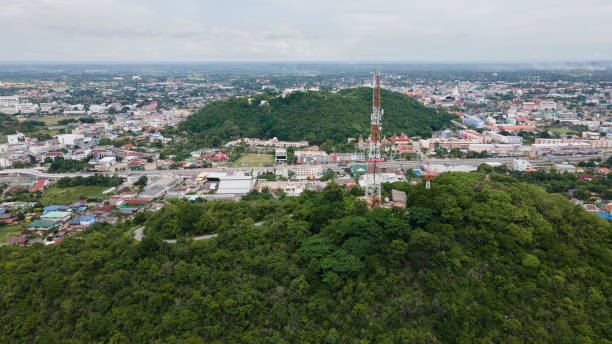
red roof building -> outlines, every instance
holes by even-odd
[[[30,187],[30,192],[32,192],[32,193],[37,191],[44,192],[44,190],[49,184],[48,180],[44,179],[39,179],[36,183],[31,186]]]

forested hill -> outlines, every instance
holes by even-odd
[[[306,192],[294,199],[273,200],[268,193],[252,193],[240,202],[191,203],[177,200],[157,213],[139,215],[132,224],[112,226],[96,225],[80,239],[66,239],[59,245],[18,248],[0,247],[0,343],[465,343],[609,343],[612,336],[612,252],[610,224],[559,196],[548,194],[536,186],[521,183],[509,176],[479,173],[445,173],[434,179],[431,189],[403,184],[393,186],[408,192],[407,209],[367,209],[366,205],[334,183],[319,192]],[[220,234],[215,239],[167,244],[158,238],[213,232]],[[129,230],[144,224],[147,228],[142,243],[132,240]]]
[[[372,107],[372,88],[356,88],[333,93],[321,91],[295,92],[288,95],[284,98],[271,94],[253,96],[251,106],[246,98],[232,98],[208,104],[182,123],[179,128],[189,133],[191,139],[198,140],[203,144],[214,145],[241,137],[252,137],[265,139],[276,137],[280,140],[307,140],[313,144],[334,143],[345,143],[348,137],[368,136],[370,128],[370,118]],[[381,90],[381,103],[384,110],[383,123],[383,135],[389,136],[403,132],[411,136],[415,135],[430,136],[432,132],[449,125],[453,116],[442,110],[428,108],[412,98],[400,93]],[[268,102],[262,106],[261,100]]]

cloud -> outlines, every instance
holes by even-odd
[[[460,61],[483,60],[612,59],[612,3],[608,0],[584,0],[579,2],[567,0],[461,1],[440,0],[427,2],[355,0],[289,2],[280,0],[223,2],[206,0],[147,1],[121,0],[4,0],[0,14],[0,25],[3,29],[4,48],[0,52],[0,60],[142,61],[305,60],[401,60]]]

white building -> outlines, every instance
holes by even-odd
[[[20,144],[25,142],[26,140],[26,138],[24,134],[20,133],[18,133],[11,135],[7,135],[7,142],[12,145],[15,144]]]
[[[522,142],[522,137],[518,136],[505,136],[500,134],[496,132],[490,132],[489,135],[491,138],[493,142],[505,144],[521,144]]]
[[[74,134],[62,134],[57,136],[58,142],[59,140],[60,145],[67,146],[83,146],[85,138],[84,135]]]
[[[19,98],[15,96],[0,96],[0,112],[8,114],[14,114],[19,112]]]
[[[287,150],[285,149],[279,148],[275,150],[275,162],[276,164],[285,163],[287,162]]]
[[[514,159],[513,164],[513,169],[517,171],[523,171],[527,170],[531,168],[531,164],[529,161],[520,159]]]
[[[20,103],[19,106],[19,112],[23,114],[27,114],[36,113],[38,112],[38,105],[31,103]]]
[[[98,114],[105,113],[106,111],[106,106],[103,104],[92,104],[90,107],[89,111],[92,113]]]
[[[90,155],[90,151],[88,150],[78,150],[72,153],[72,160],[77,160],[79,161],[84,160]]]
[[[101,159],[99,159],[98,163],[101,164],[103,164],[109,166],[115,165],[117,162],[115,157],[105,157]]]
[[[318,179],[322,177],[323,173],[323,167],[318,165],[295,165],[285,168],[277,169],[277,173],[283,176],[288,177],[289,175],[289,171],[291,171],[293,175],[293,178],[298,179]]]
[[[600,138],[600,134],[597,132],[582,132],[582,138],[586,140],[599,140]]]
[[[539,110],[542,111],[555,111],[557,107],[557,106],[556,102],[552,101],[545,101],[539,103]]]
[[[220,180],[218,188],[217,194],[226,194],[245,195],[251,190],[254,185],[256,181],[253,177],[249,176],[224,176],[219,178]]]

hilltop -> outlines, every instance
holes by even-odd
[[[609,343],[612,336],[611,290],[612,274],[611,224],[556,195],[547,194],[540,188],[506,176],[476,172],[443,174],[435,179],[431,189],[399,183],[393,186],[408,192],[407,208],[368,210],[365,204],[333,182],[321,192],[305,192],[297,198],[274,200],[269,193],[252,193],[240,202],[227,201],[196,203],[173,201],[159,212],[139,215],[132,224],[95,225],[79,239],[68,238],[58,245],[0,249],[0,341],[4,343],[40,342],[179,343],[293,343],[298,342],[321,343],[492,343]],[[180,239],[186,234],[219,233],[216,239],[196,241]],[[140,243],[132,239],[130,229],[146,225],[146,236]],[[161,239],[178,236],[178,244],[167,244]]]
[[[208,104],[179,125],[179,129],[188,133],[190,139],[208,145],[214,145],[241,137],[269,138],[276,137],[280,140],[289,140],[293,141],[308,140],[311,144],[336,143],[345,143],[348,137],[368,136],[370,128],[370,117],[372,106],[372,89],[362,87],[333,93],[322,91],[294,92],[284,97],[269,93],[252,97],[250,104],[247,98],[232,98]],[[418,135],[429,137],[433,132],[449,125],[453,116],[443,110],[427,108],[413,98],[400,93],[381,90],[381,103],[384,110],[383,123],[383,135],[391,136],[395,133],[405,132],[409,136]]]

